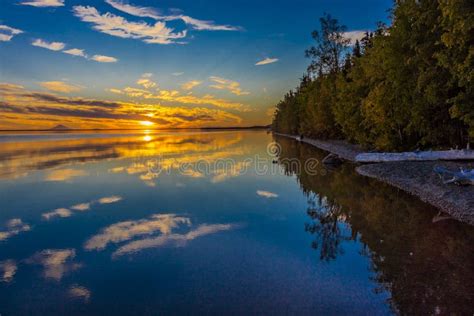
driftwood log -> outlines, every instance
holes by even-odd
[[[453,183],[460,185],[474,185],[474,169],[467,170],[461,169],[458,171],[452,171],[440,166],[435,166],[434,170],[440,177],[443,181],[444,184],[448,184]]]
[[[390,153],[361,153],[356,156],[355,159],[356,162],[364,163],[375,162],[386,162],[409,161],[424,161],[447,160],[474,160],[474,150],[469,150],[456,150],[434,151],[418,151],[412,152]]]

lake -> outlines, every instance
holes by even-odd
[[[204,132],[190,131],[133,131],[98,133],[12,133],[0,135],[0,315],[46,314],[81,315],[108,314],[362,314],[366,315],[415,314],[472,314],[474,303],[474,228],[445,217],[432,207],[401,191],[377,181],[357,175],[352,164],[328,169],[318,163],[326,154],[307,145],[259,131],[224,131]]]

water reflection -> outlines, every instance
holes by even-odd
[[[23,223],[22,219],[18,218],[16,218],[8,221],[6,225],[6,230],[4,231],[0,231],[0,241],[4,241],[14,236],[20,234],[18,233],[29,231],[31,228],[29,224]]]
[[[126,171],[131,174],[148,172],[147,157],[153,158],[160,157],[165,158],[162,163],[164,168],[176,167],[175,157],[183,158],[185,163],[200,160],[206,160],[210,161],[220,158],[228,157],[239,152],[223,150],[243,140],[241,134],[226,133],[215,137],[210,133],[199,133],[189,134],[183,133],[183,135],[169,134],[145,135],[147,136],[135,135],[110,137],[84,138],[61,140],[35,139],[19,142],[2,142],[0,149],[0,178],[10,178],[15,179],[27,176],[31,171],[42,170],[48,170],[45,176],[45,181],[67,181],[77,177],[87,176],[86,171],[75,168],[63,168],[68,165],[112,159],[138,158],[142,161],[132,163],[129,167],[120,166],[110,171],[118,173]],[[187,157],[182,157],[185,152]]]
[[[75,284],[71,286],[68,291],[69,295],[71,298],[80,299],[87,303],[90,300],[91,296],[91,291],[84,287],[76,284]]]
[[[0,304],[7,314],[65,314],[69,312],[87,314],[142,314],[154,310],[166,314],[281,313],[309,314],[390,313],[386,300],[389,295],[392,311],[403,314],[466,313],[473,304],[474,238],[473,228],[445,218],[428,206],[391,187],[357,175],[350,164],[328,171],[320,164],[308,174],[300,168],[310,158],[322,158],[323,154],[309,147],[287,139],[277,139],[281,147],[278,158],[271,157],[265,166],[279,171],[259,174],[249,156],[269,157],[267,147],[272,137],[262,132],[189,133],[164,134],[151,133],[145,134],[46,140],[42,138],[26,138],[19,142],[0,141]],[[207,163],[203,169],[195,168],[202,160]],[[24,305],[25,298],[31,298],[31,304]]]
[[[114,224],[102,230],[102,232],[92,237],[86,242],[84,247],[88,250],[104,250],[109,243],[117,243],[126,241],[144,235],[150,235],[159,232],[163,234],[170,234],[173,229],[181,225],[191,226],[191,222],[189,218],[176,215],[177,214],[154,214],[148,219],[143,219],[132,221],[126,221]]]
[[[33,255],[33,256],[26,260],[27,263],[42,266],[43,270],[42,274],[44,278],[55,279],[53,280],[60,281],[64,275],[75,270],[79,269],[82,265],[73,261],[76,256],[76,252],[75,249],[45,249]]]
[[[0,281],[4,282],[8,282],[7,283],[12,281],[16,273],[17,269],[17,265],[15,261],[13,260],[7,260],[0,262]]]
[[[154,214],[148,219],[131,220],[117,223],[105,228],[98,234],[92,237],[85,243],[84,248],[87,250],[104,250],[109,244],[126,243],[113,252],[112,256],[116,258],[123,255],[135,253],[148,249],[161,247],[169,245],[177,247],[185,246],[186,243],[199,237],[236,228],[238,225],[230,224],[202,224],[192,230],[192,223],[190,217],[180,216],[173,214]],[[190,228],[188,232],[184,233],[177,233],[172,231],[184,227]],[[141,238],[133,241],[129,241],[137,238]],[[146,238],[140,237],[153,236]]]
[[[92,201],[73,205],[67,208],[59,208],[42,214],[42,218],[46,220],[50,220],[56,217],[65,218],[73,216],[73,211],[82,212],[88,211],[96,204],[110,204],[118,202],[122,200],[122,197],[118,196],[110,196],[108,197],[104,197],[97,200]]]
[[[379,291],[386,290],[391,294],[390,303],[395,312],[408,315],[429,314],[452,314],[463,315],[470,314],[474,305],[474,231],[473,227],[451,220],[432,222],[438,212],[429,206],[416,200],[401,192],[379,182],[356,175],[352,165],[346,164],[337,169],[321,173],[317,176],[309,175],[303,170],[294,170],[291,164],[286,163],[285,158],[297,158],[303,162],[310,157],[323,158],[325,154],[307,146],[278,136],[277,140],[282,148],[279,159],[288,175],[295,175],[308,200],[307,214],[310,220],[306,225],[305,230],[314,236],[313,248],[319,249],[321,260],[333,260],[342,253],[342,244],[359,240],[364,246],[363,253],[371,259],[371,268],[375,274],[374,280],[379,284]]]
[[[113,257],[123,256],[123,255],[136,253],[147,249],[163,247],[169,245],[177,247],[184,247],[186,243],[200,237],[236,228],[239,225],[231,224],[202,224],[186,233],[182,234],[175,233],[167,235],[164,235],[152,238],[146,238],[128,243],[122,246],[113,253]]]

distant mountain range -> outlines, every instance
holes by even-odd
[[[56,127],[51,128],[51,130],[71,130],[70,128],[64,125],[60,124],[58,125],[54,126]]]

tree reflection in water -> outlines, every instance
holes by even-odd
[[[302,170],[294,169],[294,164],[287,163],[292,158],[297,158],[302,165],[310,157],[322,160],[325,154],[309,146],[278,136],[276,140],[282,148],[278,158],[286,174],[296,176],[304,193],[308,196],[308,208],[307,213],[312,222],[305,224],[305,230],[314,236],[313,249],[319,249],[321,260],[330,261],[340,256],[343,261],[342,245],[349,240],[356,240],[362,244],[362,254],[369,257],[374,275],[373,279],[378,285],[377,291],[389,290],[391,298],[389,302],[394,312],[405,315],[434,314],[472,315],[474,303],[474,227],[452,220],[433,222],[439,211],[403,192],[380,182],[357,175],[352,164],[345,164],[335,170],[311,175]]]
[[[327,199],[321,197],[314,193],[309,195],[308,200],[308,207],[307,214],[311,219],[311,223],[305,223],[305,230],[315,236],[315,240],[312,242],[312,246],[315,250],[320,249],[320,260],[329,261],[336,258],[338,254],[343,254],[343,250],[341,246],[341,241],[351,239],[342,235],[344,231],[340,225],[344,225],[340,221],[342,215],[342,208],[339,206],[334,204],[330,204]]]

